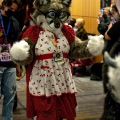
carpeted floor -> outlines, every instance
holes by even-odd
[[[77,115],[76,120],[98,120],[102,113],[103,109],[104,96],[103,92],[102,81],[91,81],[89,77],[74,77],[74,78],[78,92],[76,95],[77,101],[78,102]],[[26,115],[26,98],[25,87],[26,87],[25,83],[25,79],[24,79],[20,81],[17,81],[17,87],[18,101],[18,105],[17,109],[14,113],[14,120],[29,120],[31,119],[27,119],[25,113]],[[0,120],[1,120],[2,106],[2,100],[0,100]]]

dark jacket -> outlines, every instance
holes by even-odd
[[[109,23],[110,25],[111,17],[107,17],[109,18],[106,18],[106,20],[102,21],[101,20],[99,25],[98,23],[98,28],[97,29],[99,32],[100,33],[103,35],[104,35],[108,28]]]
[[[9,20],[9,18],[5,16],[2,16],[3,22],[5,29],[6,32],[7,30],[7,29],[9,21],[10,21],[10,25],[10,29],[8,33],[7,39],[7,43],[5,42],[4,37],[5,39],[4,34],[0,36],[0,43],[1,45],[4,44],[10,44],[11,47],[15,41],[18,41],[19,33],[20,32],[19,29],[19,24],[17,20],[13,17],[11,17],[11,20]],[[15,67],[16,65],[11,61],[6,61],[4,62],[0,60],[0,67]],[[1,21],[0,23],[0,31],[3,31],[3,29],[1,25]]]

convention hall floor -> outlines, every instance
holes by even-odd
[[[97,119],[101,116],[103,109],[104,96],[103,91],[102,81],[91,81],[89,77],[74,77],[76,85],[78,92],[76,96],[77,98],[78,104],[77,115],[76,120],[99,120]],[[25,81],[24,79],[20,81],[17,81],[17,88],[18,100],[18,105],[17,109],[14,113],[14,120],[30,120],[25,117],[26,111],[26,100],[25,85]],[[0,100],[0,120],[1,120],[2,103],[2,100]]]

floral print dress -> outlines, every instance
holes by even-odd
[[[70,43],[73,39],[72,34],[68,33],[70,32],[66,32],[65,33],[66,29],[69,31],[64,25],[64,28],[62,32],[57,35],[49,31],[42,30],[37,27],[31,27],[23,34],[23,38],[22,39],[28,38],[34,42],[36,43],[35,46],[35,55],[34,62],[29,65],[28,66],[26,73],[27,91],[27,116],[28,118],[32,118],[37,115],[37,120],[58,120],[61,118],[65,118],[69,120],[74,120],[76,115],[76,113],[75,109],[77,104],[76,102],[75,93],[77,92],[74,81],[72,77],[70,61],[69,60],[68,55],[70,48]],[[61,59],[58,63],[56,60],[55,53],[60,53],[61,57],[60,56]],[[66,38],[71,38],[71,41],[67,41],[69,40]],[[69,29],[72,31],[70,27]],[[46,113],[49,112],[49,114]]]
[[[54,53],[58,52],[57,53],[63,52],[61,53],[64,54],[68,54],[70,47],[69,49],[69,44],[67,40],[63,34],[62,33],[57,36],[57,43],[55,46],[52,40],[55,39],[54,34],[48,31],[41,31],[39,35],[40,36],[37,43],[35,47],[35,53],[37,56],[44,55],[45,57],[50,54],[51,55],[52,53],[53,57],[49,58],[43,58],[41,61],[41,58],[38,58],[35,63],[30,78],[29,86],[29,90],[32,95],[38,96],[42,96],[44,95],[48,97],[48,96],[55,95],[59,96],[60,95],[63,93],[74,93],[76,92],[76,88],[74,82],[72,78],[71,69],[68,58],[64,58],[64,55],[63,55],[63,59],[60,63],[55,61],[54,54]]]

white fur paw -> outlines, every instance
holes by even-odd
[[[104,39],[103,41],[104,36],[102,35],[98,35],[100,36],[91,36],[89,37],[89,41],[87,47],[90,53],[94,56],[95,56],[101,53],[104,47]]]
[[[14,43],[10,51],[10,53],[13,59],[18,61],[22,61],[29,57],[29,51],[30,47],[26,41],[22,40],[19,42]]]

